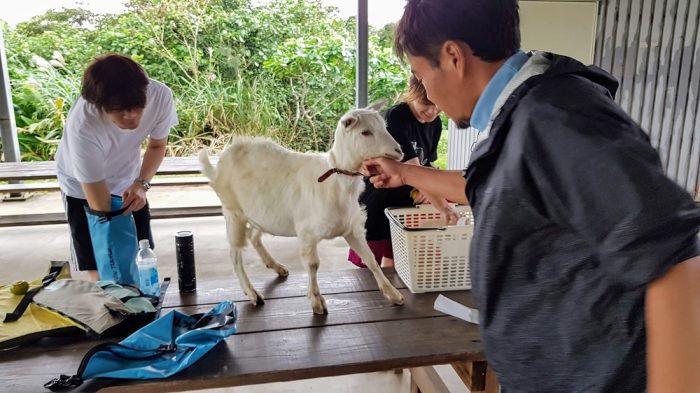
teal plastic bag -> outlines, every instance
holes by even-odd
[[[177,311],[173,311],[137,331],[119,343],[106,343],[95,346],[85,355],[76,375],[70,377],[63,375],[45,384],[46,388],[56,391],[79,386],[87,379],[96,378],[141,379],[156,379],[169,377],[192,365],[218,343],[236,332],[237,311],[234,302],[226,301],[219,304],[207,313],[188,316]]]
[[[112,281],[121,284],[138,286],[139,280],[138,270],[135,260],[138,250],[138,242],[135,221],[131,213],[125,215],[122,206],[122,197],[111,195],[111,212],[102,212],[93,210],[85,206],[91,240],[100,280]]]

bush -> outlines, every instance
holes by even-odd
[[[218,150],[224,147],[234,134],[267,135],[292,148],[300,150],[325,150],[329,148],[338,117],[354,105],[355,67],[354,18],[340,20],[335,9],[323,7],[319,1],[276,0],[261,6],[252,6],[247,0],[132,0],[127,3],[127,12],[119,15],[95,15],[80,8],[49,12],[11,29],[4,27],[17,121],[23,159],[38,160],[52,159],[63,129],[65,116],[79,93],[80,74],[91,59],[104,52],[119,52],[130,56],[142,64],[151,77],[163,82],[174,91],[180,124],[171,132],[168,152],[172,155],[190,155],[206,145]],[[379,30],[370,29],[370,100],[396,99],[406,84],[407,71],[396,59],[391,50],[391,25]]]

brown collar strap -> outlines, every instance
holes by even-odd
[[[349,176],[362,176],[362,174],[358,172],[353,172],[344,170],[337,168],[332,168],[327,171],[320,177],[318,178],[318,182],[322,182],[324,181],[332,175],[335,174],[341,174]]]

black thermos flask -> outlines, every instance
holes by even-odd
[[[176,253],[178,280],[178,284],[180,292],[191,292],[196,290],[196,279],[194,253],[193,235],[192,231],[178,231],[176,234],[175,244],[176,242]]]

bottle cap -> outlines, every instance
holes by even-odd
[[[150,247],[150,243],[148,239],[143,239],[139,241],[139,248],[142,249],[149,249]]]

